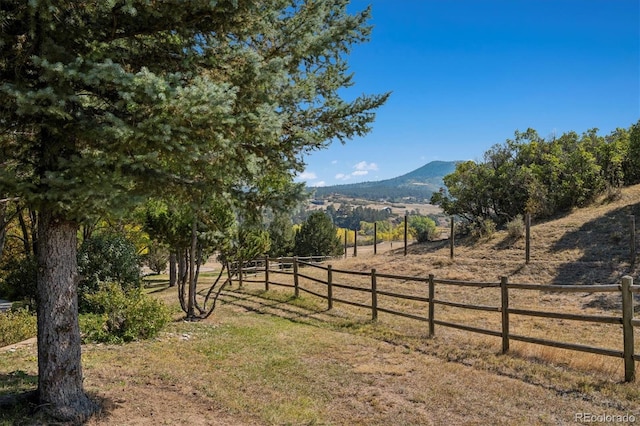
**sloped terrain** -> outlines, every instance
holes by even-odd
[[[340,266],[361,269],[378,268],[381,272],[391,268],[408,275],[422,275],[432,273],[441,278],[472,280],[480,276],[486,279],[496,280],[505,275],[513,282],[549,284],[606,284],[619,283],[622,276],[630,275],[637,279],[640,268],[639,260],[633,266],[630,261],[630,215],[635,215],[636,228],[640,228],[640,184],[622,190],[614,200],[600,200],[591,206],[575,210],[557,218],[532,224],[530,264],[525,264],[525,238],[513,240],[505,231],[499,231],[489,238],[481,241],[458,240],[455,245],[454,260],[450,259],[449,240],[444,240],[430,243],[409,245],[407,257],[402,256],[403,248],[398,248],[383,255],[361,257],[340,262]],[[640,242],[636,241],[637,258],[640,253]]]
[[[621,383],[621,360],[524,344],[514,344],[509,354],[501,355],[499,338],[438,327],[435,339],[426,338],[425,323],[383,315],[376,324],[368,319],[369,312],[339,304],[328,312],[323,301],[311,297],[291,298],[291,289],[263,293],[259,284],[245,284],[245,289],[231,288],[223,291],[218,310],[207,321],[189,324],[178,319],[156,340],[119,346],[87,345],[82,349],[86,391],[103,404],[104,412],[88,423],[92,425],[152,425],[161,424],[230,425],[321,424],[333,425],[524,424],[575,424],[585,413],[617,419],[640,419],[640,391],[636,383]],[[332,261],[336,269],[367,271],[374,267],[381,273],[421,276],[432,273],[439,278],[492,281],[506,274],[511,282],[574,284],[615,283],[628,273],[638,280],[638,265],[629,263],[629,214],[640,216],[640,186],[626,188],[613,202],[603,202],[533,226],[531,263],[524,263],[524,240],[511,241],[505,232],[498,232],[489,239],[476,243],[460,240],[456,245],[454,260],[449,259],[448,241],[411,245],[406,257],[400,247],[374,255],[363,250],[358,257]],[[0,394],[34,388],[37,371],[35,344],[31,343],[0,355]],[[570,312],[620,310],[616,300],[542,294],[539,300],[530,300],[534,307],[559,307]],[[519,326],[551,338],[564,339],[570,330],[564,322],[555,332],[528,321]],[[157,283],[153,294],[176,306],[176,292]],[[583,328],[576,331],[581,338],[593,336],[597,345],[601,335]],[[448,294],[475,299],[468,290],[455,290]],[[17,417],[17,424],[30,424],[28,419]],[[613,329],[612,342],[620,332]],[[471,317],[458,317],[460,321],[469,321]]]

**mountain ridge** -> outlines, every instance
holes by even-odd
[[[460,161],[438,161],[430,162],[412,171],[397,177],[384,180],[310,188],[317,198],[322,198],[331,195],[339,195],[370,200],[382,200],[395,201],[404,200],[425,201],[430,199],[432,194],[444,186],[443,178],[454,171],[456,166]]]

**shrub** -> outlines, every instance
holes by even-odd
[[[511,238],[518,239],[523,237],[526,229],[524,221],[522,215],[517,215],[514,219],[507,223],[506,227],[507,227],[508,234]]]
[[[98,292],[86,295],[88,307],[91,313],[82,315],[80,320],[85,341],[112,343],[121,343],[155,337],[170,319],[169,309],[160,301],[142,293],[139,288],[132,289],[125,291],[117,283],[103,284]]]
[[[79,304],[81,312],[87,312],[87,296],[99,290],[100,283],[110,282],[117,283],[125,290],[136,288],[140,286],[140,275],[139,258],[134,244],[121,235],[115,234],[108,234],[94,237],[85,241],[80,248],[78,254],[78,271],[81,278],[78,288]]]
[[[16,343],[32,337],[36,336],[37,326],[37,320],[35,314],[27,309],[18,309],[3,313],[0,313],[0,347],[2,347]]]
[[[420,243],[434,240],[436,236],[437,231],[435,222],[431,218],[424,216],[410,216],[409,226],[413,234],[418,242]]]
[[[7,272],[5,279],[0,284],[0,295],[10,300],[19,300],[23,301],[35,308],[37,285],[37,262],[35,258],[30,257],[20,260],[10,262],[5,269]]]
[[[496,224],[490,219],[480,219],[479,221],[473,222],[469,225],[469,229],[470,235],[473,239],[478,240],[482,239],[489,238],[495,233],[496,229]]]

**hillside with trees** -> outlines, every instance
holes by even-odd
[[[640,183],[640,121],[626,129],[620,128],[605,136],[598,135],[597,129],[591,129],[580,135],[575,132],[567,132],[558,137],[542,138],[533,128],[523,132],[516,131],[514,138],[494,146],[485,153],[483,162],[468,161],[457,164],[454,172],[444,177],[445,188],[433,195],[431,202],[440,206],[448,214],[463,218],[469,223],[485,226],[491,223],[501,226],[521,215],[529,214],[534,218],[548,218],[578,207],[589,205],[598,197],[604,195],[612,199],[618,196],[621,187]]]

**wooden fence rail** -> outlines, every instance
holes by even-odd
[[[433,274],[426,277],[416,277],[378,273],[374,268],[369,272],[341,270],[320,264],[318,258],[283,258],[273,259],[265,258],[253,261],[248,268],[241,264],[238,271],[241,278],[245,272],[264,273],[264,280],[244,278],[244,282],[262,283],[268,291],[271,285],[293,288],[296,298],[301,291],[326,300],[330,310],[336,302],[371,310],[371,320],[377,320],[379,312],[395,315],[428,323],[430,337],[435,336],[435,325],[498,337],[502,338],[502,353],[509,352],[509,341],[517,341],[620,358],[624,359],[625,381],[635,381],[635,361],[640,361],[640,354],[634,354],[634,327],[640,326],[640,319],[634,318],[633,293],[640,293],[640,286],[633,284],[633,279],[628,276],[622,278],[621,284],[605,285],[550,285],[509,283],[507,277],[502,277],[500,282],[478,282],[437,279]],[[623,349],[617,350],[573,343],[569,343],[515,334],[510,332],[510,320],[512,315],[528,317],[536,317],[604,324],[617,324],[622,325]],[[599,293],[616,292],[622,295],[622,316],[577,314],[512,308],[508,306],[511,290],[556,293],[578,292],[583,293]],[[470,287],[479,289],[495,288],[500,290],[500,306],[495,306],[463,303],[435,298],[435,285]],[[501,330],[494,330],[447,321],[435,318],[435,304],[461,309],[500,313]],[[422,296],[399,293],[378,289],[378,280],[382,278],[422,283],[427,283],[428,296]],[[428,307],[428,317],[409,312],[405,312],[379,304],[379,296],[425,303]],[[335,297],[335,289],[340,289],[371,294],[369,303]],[[335,277],[336,273],[369,278],[370,282],[369,286],[359,286],[336,282]],[[300,283],[302,278],[326,287],[326,294],[303,287]],[[299,271],[305,268],[314,268],[326,271],[326,280]],[[293,285],[274,281],[273,276],[278,274],[293,275]]]

